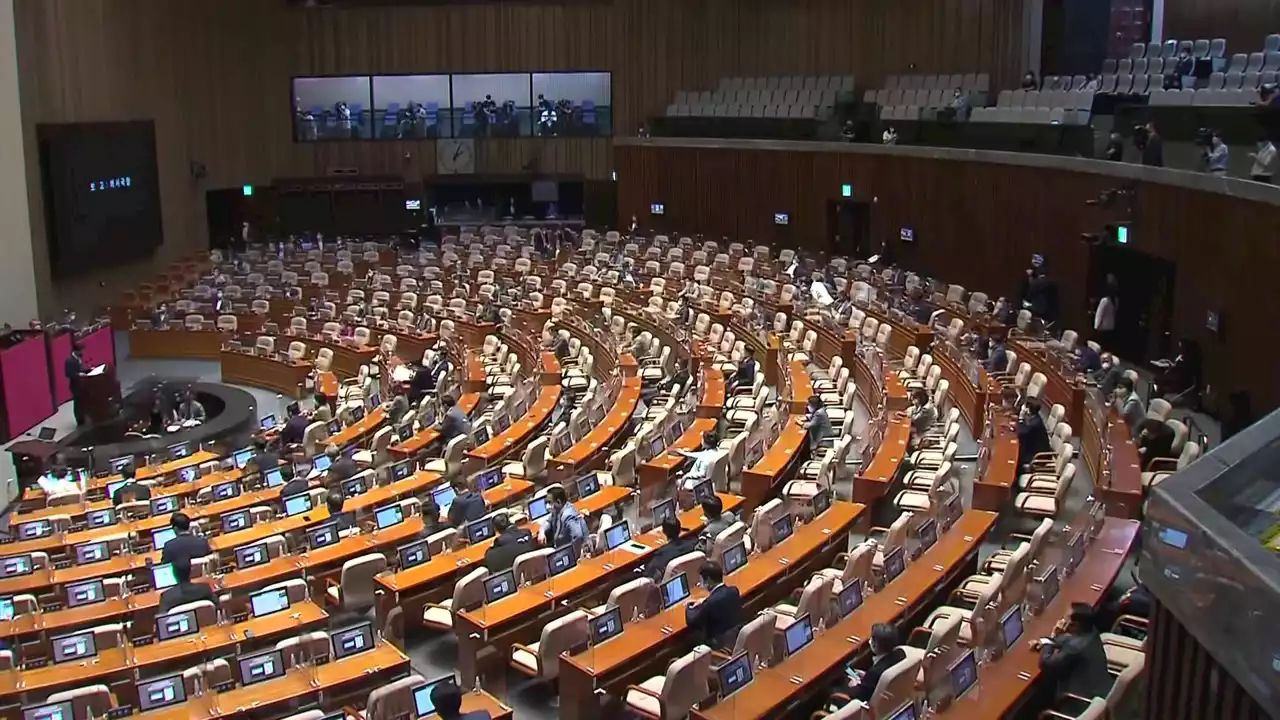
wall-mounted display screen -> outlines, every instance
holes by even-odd
[[[456,137],[607,136],[613,133],[611,73],[604,72],[558,72],[554,73],[485,73],[442,75],[408,75],[297,77],[292,82],[292,103],[296,141],[302,142],[363,139],[386,140],[418,140]]]
[[[370,110],[371,98],[371,78],[367,76],[343,76],[339,77],[306,77],[293,79],[293,110],[295,121],[295,138],[301,141],[367,139],[371,138],[372,114]]]
[[[447,113],[451,106],[450,79],[448,75],[399,75],[395,76],[376,76],[372,77],[373,131],[375,139],[417,140],[452,136],[452,129]]]

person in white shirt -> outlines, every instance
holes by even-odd
[[[1115,329],[1116,315],[1118,308],[1118,282],[1113,274],[1106,275],[1104,293],[1095,310],[1093,325],[1097,341],[1103,348],[1111,349]]]
[[[834,301],[824,282],[819,280],[813,282],[810,289],[810,294],[812,298],[819,306],[824,307],[831,305]]]
[[[717,448],[716,435],[710,431],[703,434],[701,449],[694,451],[688,451],[672,448],[671,451],[693,461],[692,467],[684,473],[680,485],[686,489],[691,488],[699,482],[709,477],[713,466],[722,451]]]
[[[54,467],[38,479],[37,483],[47,497],[51,497],[84,491],[83,479],[78,473],[74,473],[68,468],[64,457],[60,455],[55,457]]]
[[[1257,152],[1249,153],[1249,157],[1253,158],[1254,162],[1251,171],[1251,179],[1255,181],[1270,184],[1272,183],[1273,167],[1277,153],[1275,145],[1264,135],[1259,138],[1257,146]]]

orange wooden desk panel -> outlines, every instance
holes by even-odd
[[[1045,357],[1040,349],[1034,349],[1021,338],[1011,338],[1008,342],[1009,349],[1016,352],[1019,364],[1026,361],[1032,368],[1033,372],[1040,372],[1044,374],[1047,381],[1042,392],[1041,398],[1051,404],[1056,403],[1062,404],[1066,411],[1064,419],[1073,428],[1083,428],[1085,412],[1085,386],[1082,376],[1075,374],[1066,376]],[[1010,366],[1009,372],[1013,373],[1018,369]]]
[[[129,353],[132,358],[155,358],[159,359],[180,358],[214,360],[218,359],[223,343],[231,339],[234,334],[220,331],[143,329],[135,328],[129,331]]]
[[[746,502],[743,508],[748,512],[769,499],[775,486],[780,484],[795,465],[796,459],[806,453],[807,430],[800,425],[806,403],[812,394],[812,383],[803,363],[793,360],[787,366],[792,395],[789,409],[792,414],[784,419],[785,424],[775,441],[756,464],[742,473],[742,487]]]
[[[491,465],[503,459],[532,440],[538,431],[550,417],[560,400],[562,389],[558,381],[554,384],[544,384],[540,387],[537,399],[526,411],[522,417],[515,419],[511,425],[484,444],[467,452],[467,456],[473,461],[485,466]]]
[[[637,471],[642,503],[648,503],[665,494],[682,464],[686,461],[685,457],[672,452],[672,448],[687,451],[693,451],[700,447],[704,433],[712,431],[716,428],[718,420],[713,418],[698,418],[693,421],[685,432],[662,454],[639,465]]]
[[[548,482],[560,482],[596,466],[601,458],[599,451],[610,446],[619,434],[627,428],[639,401],[641,385],[641,379],[634,375],[625,378],[612,407],[606,416],[590,432],[564,452],[549,461]]]
[[[998,412],[993,418],[994,436],[990,439],[991,451],[985,470],[974,482],[971,507],[984,510],[999,511],[1006,507],[1017,485],[1019,444],[1015,428],[1010,426],[1013,418]]]
[[[868,595],[861,606],[848,617],[816,636],[810,645],[779,663],[756,674],[752,682],[729,699],[706,710],[695,711],[691,717],[709,720],[743,720],[781,716],[786,706],[803,697],[826,689],[825,680],[865,647],[873,624],[897,622],[917,609],[946,584],[946,580],[975,565],[980,544],[996,522],[997,514],[988,512],[969,510],[921,557],[907,565],[902,574],[878,592]],[[989,718],[983,714],[973,718]]]
[[[540,354],[540,367],[539,380],[540,384],[545,386],[550,385],[560,386],[562,380],[561,367],[559,360],[552,351],[543,350]]]
[[[385,410],[380,406],[368,413],[359,421],[345,427],[340,431],[327,439],[327,444],[334,444],[341,448],[364,441],[367,437],[380,428],[387,418]]]
[[[439,438],[439,431],[434,427],[429,427],[420,430],[408,439],[391,446],[390,450],[400,457],[412,456],[424,451]],[[457,406],[469,416],[474,412],[480,401],[480,392],[469,392],[462,395],[458,400]]]
[[[152,499],[164,497],[193,495],[200,490],[221,483],[239,480],[243,477],[243,471],[236,467],[229,470],[210,473],[191,482],[178,482],[165,485],[158,485],[152,488]],[[87,502],[76,505],[67,505],[12,511],[10,515],[12,522],[28,522],[53,516],[67,515],[73,518],[81,517],[89,513],[114,507],[110,497],[102,500]]]
[[[726,383],[724,374],[714,368],[708,366],[702,369],[703,385],[703,391],[698,403],[697,414],[698,418],[718,419],[725,409],[726,401]]]
[[[388,602],[379,608],[386,611],[395,606],[405,608],[406,623],[421,625],[423,604],[443,599],[451,595],[457,576],[483,560],[484,555],[493,543],[492,539],[476,545],[469,545],[434,555],[424,564],[405,570],[381,574],[375,578],[375,583],[387,593],[383,596]],[[598,493],[575,503],[575,507],[585,516],[589,518],[627,499],[632,494],[631,489],[619,486],[605,485]]]
[[[522,642],[521,633],[536,629],[529,625],[539,619],[546,620],[589,598],[591,591],[600,589],[601,585],[646,561],[663,541],[661,528],[636,536],[633,541],[645,545],[648,550],[636,553],[626,550],[618,550],[599,556],[581,559],[576,566],[553,578],[522,588],[515,594],[491,605],[485,605],[478,609],[457,613],[454,617],[454,628],[459,644],[458,668],[463,687],[473,686],[478,670],[478,654],[485,646],[499,644],[501,637],[512,642]],[[705,521],[699,508],[680,513],[680,522],[686,534],[691,534],[703,527]],[[725,511],[736,511],[744,500],[738,496],[720,494]]]
[[[220,353],[222,382],[226,383],[244,385],[275,391],[287,397],[295,399],[302,397],[305,380],[314,369],[314,365],[308,361],[283,362],[271,357],[267,357],[236,351],[225,350]]]
[[[807,371],[805,363],[797,360],[792,360],[786,365],[791,388],[791,394],[790,413],[795,414],[803,414],[807,412],[807,402],[813,393],[812,380]]]
[[[978,684],[945,711],[935,717],[950,720],[967,720],[971,718],[1005,718],[1040,676],[1039,652],[1029,648],[1029,641],[1039,638],[1055,636],[1054,624],[1068,616],[1073,603],[1083,603],[1096,607],[1117,577],[1139,528],[1137,521],[1108,518],[1096,540],[1090,545],[1083,561],[1072,576],[1063,580],[1057,596],[1039,616],[1026,620],[1022,636],[1012,648],[996,662],[980,666],[978,670]]]
[[[328,614],[312,601],[291,605],[289,610],[235,624],[218,625],[201,628],[199,635],[173,639],[134,648],[131,661],[123,647],[99,648],[98,655],[87,661],[48,665],[20,673],[13,671],[0,672],[0,697],[32,692],[45,693],[74,684],[89,684],[98,679],[117,674],[137,671],[145,674],[150,665],[181,662],[190,656],[236,648],[238,644],[250,639],[257,645],[264,639],[295,634],[312,628],[328,619]]]
[[[175,473],[184,468],[219,459],[220,456],[212,452],[202,450],[177,460],[168,461],[158,464],[139,467],[136,471],[136,479],[145,479]],[[88,490],[104,489],[111,483],[123,478],[119,473],[107,476],[91,478],[86,485]],[[27,489],[23,496],[24,501],[45,501],[45,494],[37,485]]]
[[[1099,426],[1092,413],[1087,411],[1080,446],[1080,450],[1094,480],[1095,490],[1106,504],[1108,516],[1134,519],[1140,518],[1143,499],[1141,479],[1141,458],[1128,425],[1109,408],[1107,414],[1111,424]],[[1112,451],[1110,468],[1103,468],[1107,441],[1101,436],[1107,432]]]
[[[282,677],[246,687],[240,687],[221,693],[210,693],[182,704],[148,712],[140,716],[146,720],[211,720],[215,718],[245,718],[249,712],[262,712],[268,707],[324,693],[349,683],[360,682],[362,699],[370,691],[396,675],[406,673],[410,670],[408,658],[392,644],[383,642],[371,650],[314,667],[314,676],[310,669],[295,669]]]
[[[664,662],[687,628],[684,602],[654,616],[626,625],[623,634],[603,644],[565,659],[560,670],[561,717],[572,719],[594,717],[599,707],[595,690],[603,688],[620,697],[618,683],[634,682],[638,666]],[[798,525],[792,537],[764,553],[751,556],[747,565],[725,579],[726,584],[738,588],[750,614],[777,596],[806,581],[813,572],[827,566],[837,554],[847,548],[849,534],[865,509],[863,505],[837,501],[821,516],[806,524]],[[706,591],[697,587],[693,592],[693,600],[705,597]]]
[[[464,393],[478,393],[485,390],[486,373],[478,351],[469,348],[465,353],[464,362],[464,374],[462,380],[463,389]]]
[[[870,464],[855,476],[853,501],[872,504],[887,492],[907,452],[910,433],[910,423],[908,417],[894,415],[889,420],[882,442]]]

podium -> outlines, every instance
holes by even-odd
[[[117,418],[121,410],[122,402],[121,388],[113,365],[99,365],[80,378],[82,394],[83,411],[87,421],[92,424],[105,424]]]

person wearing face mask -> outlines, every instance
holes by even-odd
[[[1251,179],[1255,181],[1268,184],[1272,183],[1273,170],[1277,153],[1275,146],[1266,135],[1261,135],[1258,141],[1256,152],[1248,154],[1254,161],[1251,171]]]
[[[938,417],[936,407],[931,403],[928,391],[922,388],[918,388],[913,391],[912,400],[912,405],[908,412],[911,426],[910,444],[913,448],[917,446],[921,437],[932,428]]]
[[[1025,468],[1038,453],[1050,451],[1050,444],[1048,434],[1042,418],[1040,414],[1041,406],[1040,400],[1035,397],[1028,397],[1024,402],[1016,429],[1019,442],[1018,464],[1020,468]]]
[[[1139,434],[1142,421],[1146,418],[1146,412],[1141,399],[1136,391],[1133,380],[1125,376],[1121,376],[1117,382],[1114,397],[1117,409],[1135,437]]]
[[[855,700],[865,703],[870,703],[881,677],[892,667],[906,658],[905,652],[901,647],[896,629],[888,623],[876,623],[871,629],[872,663],[867,671],[853,671],[853,679],[843,694],[850,701]]]
[[[1097,383],[1104,398],[1110,398],[1114,392],[1117,384],[1123,373],[1113,354],[1109,352],[1103,352],[1100,357],[1100,369],[1092,377]]]
[[[743,623],[743,602],[738,588],[723,584],[723,569],[716,562],[708,561],[701,566],[699,573],[701,584],[709,593],[701,600],[690,600],[686,606],[686,623],[695,641],[717,649],[731,648]]]

